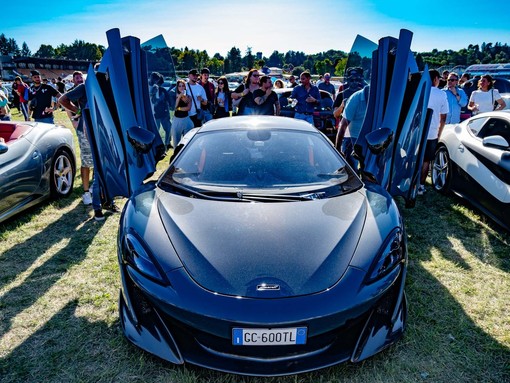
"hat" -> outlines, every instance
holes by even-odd
[[[348,68],[347,71],[347,77],[351,78],[362,77],[363,75],[363,69],[359,67],[355,67],[357,68]]]
[[[198,73],[197,69],[191,69],[188,73],[188,75],[198,75]]]
[[[210,74],[210,72],[208,68],[204,68],[201,70],[201,74]]]
[[[40,75],[40,72],[37,70],[31,70],[30,72],[31,76],[35,76]]]

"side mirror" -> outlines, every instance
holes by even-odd
[[[4,143],[0,143],[0,154],[3,154],[7,152],[8,150],[8,146]]]
[[[483,144],[484,146],[493,147],[501,149],[508,149],[510,146],[508,142],[502,136],[498,135],[493,135],[495,136],[489,136],[484,138],[483,140]]]
[[[393,139],[393,131],[388,128],[380,128],[371,132],[365,136],[367,144],[369,149],[373,154],[378,155],[388,148]]]
[[[127,134],[128,141],[133,147],[136,151],[142,154],[148,153],[152,148],[155,137],[154,133],[142,128],[138,127],[132,127],[128,129]]]

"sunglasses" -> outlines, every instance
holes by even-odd
[[[446,81],[452,81],[450,82],[457,81],[458,81],[458,79],[454,78],[456,79],[449,79]]]
[[[260,77],[260,75],[258,74],[253,74],[252,77]]]

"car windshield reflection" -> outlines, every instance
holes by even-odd
[[[198,133],[179,155],[170,168],[161,178],[160,186],[171,185],[178,185],[178,191],[187,190],[214,192],[234,192],[237,197],[239,189],[246,193],[264,193],[270,200],[280,194],[315,192],[324,189],[324,193],[301,199],[313,199],[342,194],[360,188],[363,184],[340,156],[321,134],[283,130],[260,130],[240,129]],[[242,198],[248,198],[245,193]]]

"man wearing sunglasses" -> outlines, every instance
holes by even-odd
[[[460,89],[458,85],[459,81],[459,77],[457,73],[452,72],[448,75],[446,88],[442,89],[446,92],[449,108],[449,112],[446,117],[446,124],[452,124],[460,122],[461,109],[467,105],[468,99],[466,94],[463,89]]]

